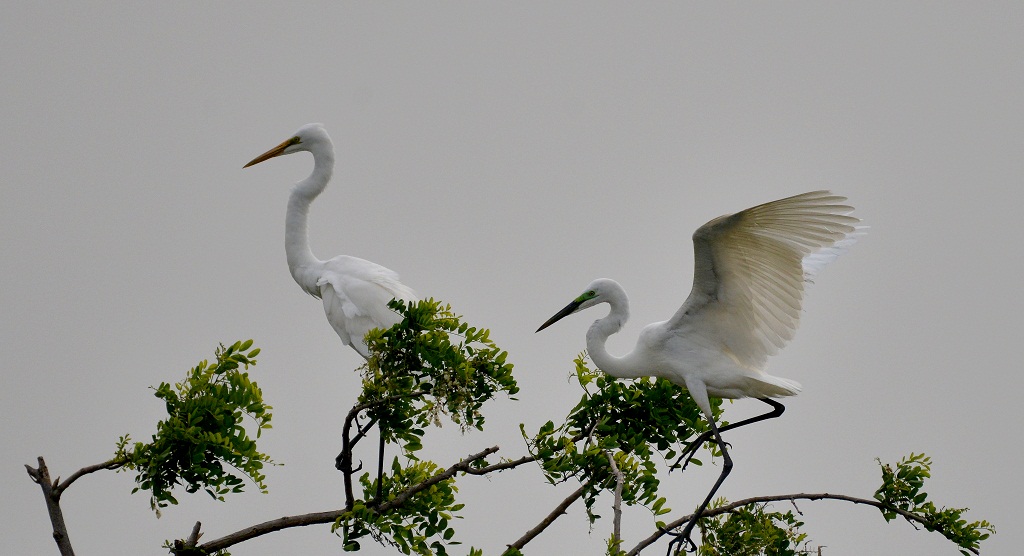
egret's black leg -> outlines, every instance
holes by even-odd
[[[376,503],[380,503],[382,494],[382,480],[384,460],[385,450],[385,440],[383,434],[381,434],[380,438],[378,460],[378,467],[377,486],[375,499]]]
[[[668,545],[668,555],[672,556],[681,552],[696,552],[696,546],[690,537],[693,529],[701,516],[713,499],[715,494],[731,471],[733,464],[732,460],[721,438],[720,431],[713,419],[709,420],[712,427],[712,431],[722,453],[724,462],[722,471],[718,479],[705,499],[695,512],[681,533],[669,533],[675,537]]]
[[[785,409],[784,405],[770,398],[757,398],[761,401],[772,406],[772,411],[734,423],[729,424],[719,428],[720,433],[744,426],[753,423],[781,416]],[[676,461],[670,468],[671,471],[678,468],[684,470],[699,448],[713,436],[713,431],[706,431],[694,440],[687,444],[682,453]],[[680,467],[681,460],[683,462]]]
[[[774,408],[770,412],[719,428],[713,419],[709,419],[712,430],[705,433],[689,445],[680,459],[687,455],[683,468],[696,451],[692,446],[699,447],[709,437],[713,436],[723,456],[723,469],[718,479],[703,502],[680,533],[669,533],[676,537],[669,543],[668,552],[670,556],[682,552],[696,551],[696,546],[690,536],[696,524],[733,467],[733,463],[726,447],[728,445],[721,439],[721,432],[737,428],[752,423],[777,417],[783,414],[785,408],[783,404],[769,398],[758,398]]]

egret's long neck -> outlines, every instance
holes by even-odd
[[[316,276],[311,276],[310,270],[321,262],[312,254],[308,237],[308,215],[312,201],[324,191],[331,177],[334,165],[334,156],[333,149],[329,144],[311,151],[314,158],[314,168],[310,176],[293,187],[288,201],[285,226],[285,245],[288,265],[295,280],[305,289],[317,296]]]
[[[630,362],[631,354],[621,357],[611,355],[606,348],[606,341],[611,335],[620,331],[629,318],[628,301],[623,291],[620,296],[609,299],[610,310],[607,316],[594,322],[588,330],[586,338],[588,353],[595,365],[607,374],[617,378],[637,378],[643,376],[644,369],[638,368]]]

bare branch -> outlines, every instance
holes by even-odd
[[[200,531],[201,527],[201,522],[197,521],[194,526],[190,534],[184,541],[180,540],[176,540],[172,543],[171,552],[173,554],[177,554],[181,553],[186,554],[191,554],[195,553],[195,548],[199,538],[203,535]]]
[[[54,485],[53,492],[55,496],[59,498],[63,492],[75,481],[81,477],[87,474],[102,470],[111,469],[116,469],[125,465],[128,461],[116,459],[112,459],[107,461],[82,468],[75,472],[62,482]]]
[[[33,468],[26,464],[26,469],[31,479],[41,487],[53,529],[52,535],[59,549],[61,556],[74,556],[74,552],[70,542],[59,501],[60,496],[58,491],[59,481],[52,481],[45,463],[44,457],[37,457],[38,468]]]
[[[247,540],[283,529],[311,525],[333,523],[348,511],[348,508],[336,510],[284,517],[251,526],[217,539],[212,540],[197,547],[199,549],[210,553],[224,549]],[[459,462],[454,464],[441,473],[404,491],[394,498],[378,505],[370,506],[375,512],[382,513],[400,506],[413,496],[437,483],[448,479],[461,471],[467,471],[472,463],[499,450],[499,446],[493,446],[475,454],[470,455]]]
[[[700,518],[711,517],[732,512],[742,507],[754,504],[789,500],[795,504],[796,500],[836,500],[872,506],[883,510],[892,511],[902,516],[912,524],[916,522],[926,526],[934,525],[923,517],[914,513],[889,506],[873,499],[867,499],[838,494],[822,493],[808,494],[804,493],[796,494],[774,495],[747,498],[716,508],[704,510]],[[666,524],[664,528],[657,531],[647,538],[643,540],[627,553],[628,556],[634,556],[658,540],[669,531],[686,523],[692,518],[693,513]],[[980,554],[977,549],[968,549],[975,554]]]
[[[465,471],[467,474],[478,475],[482,475],[496,471],[500,471],[517,467],[523,464],[535,461],[538,459],[536,456],[528,455],[515,460],[511,460],[498,463],[477,469],[469,469]]]
[[[198,549],[210,552],[224,549],[247,540],[283,529],[311,525],[332,523],[345,513],[344,509],[283,517],[248,527],[220,538],[212,540],[197,547]]]
[[[606,450],[605,454],[609,462],[611,470],[615,477],[616,483],[614,491],[613,518],[613,541],[616,546],[621,542],[621,524],[622,512],[621,508],[623,484],[624,482],[624,475],[618,467],[612,454]]]
[[[560,503],[549,515],[536,526],[528,531],[519,539],[509,545],[509,549],[515,549],[520,550],[529,542],[541,533],[558,518],[565,513],[568,507],[581,498],[585,490],[585,486],[581,486]]]
[[[201,522],[197,521],[192,530],[189,536],[186,540],[186,546],[190,548],[195,547],[198,542],[198,539],[203,535],[200,531],[201,527]]]

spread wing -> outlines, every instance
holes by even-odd
[[[770,202],[710,221],[694,232],[695,267],[692,291],[684,304],[666,324],[668,329],[718,347],[748,368],[758,369],[792,338],[799,323],[805,285],[820,269],[853,243],[865,228],[855,226],[860,220],[849,215],[854,208],[843,203],[846,199],[826,191],[816,191]]]
[[[328,320],[346,345],[350,345],[366,358],[368,354],[363,338],[368,331],[374,328],[388,328],[400,321],[399,316],[387,307],[387,303],[394,298],[410,301],[417,300],[416,293],[400,282],[397,273],[375,263],[354,257],[340,256],[326,261],[323,273],[317,282]]]

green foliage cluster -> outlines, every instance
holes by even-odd
[[[936,507],[934,503],[927,500],[928,495],[923,489],[925,479],[930,478],[931,466],[931,459],[923,454],[912,454],[902,459],[894,466],[881,463],[883,483],[874,494],[875,499],[890,507],[919,515],[924,518],[924,527],[929,531],[937,531],[960,547],[960,552],[966,556],[980,548],[980,541],[987,539],[995,530],[992,524],[984,520],[969,523],[961,516],[969,509]],[[898,517],[898,512],[891,510],[883,510],[883,515],[888,522]]]
[[[571,410],[564,423],[556,426],[551,420],[544,424],[537,434],[527,440],[531,453],[537,457],[549,482],[557,483],[576,478],[585,488],[583,497],[591,523],[601,516],[593,512],[596,499],[601,492],[614,490],[619,480],[612,467],[611,458],[622,475],[622,501],[629,505],[639,504],[648,508],[657,516],[668,512],[665,498],[659,497],[656,459],[668,460],[675,459],[679,445],[707,429],[702,414],[687,391],[663,379],[622,381],[589,368],[582,353],[575,361],[577,378],[584,392],[580,402]],[[719,416],[721,400],[715,400],[714,409]]]
[[[401,442],[406,453],[411,454],[422,447],[421,441],[426,425],[440,425],[439,414],[444,414],[465,430],[472,428],[482,430],[485,420],[481,410],[482,405],[501,391],[513,397],[519,390],[512,373],[513,364],[506,362],[507,353],[496,346],[489,338],[489,330],[471,327],[452,312],[450,305],[429,299],[406,304],[400,300],[392,300],[388,306],[404,316],[403,321],[388,329],[376,329],[367,334],[366,341],[372,355],[363,371],[363,389],[358,402],[367,406],[367,416],[376,421],[387,442]]]
[[[804,524],[790,511],[784,512],[768,511],[768,504],[751,504],[722,515],[701,519],[700,524],[702,532],[703,542],[698,551],[699,556],[795,556],[806,553],[795,548],[808,537],[798,529]],[[725,504],[725,499],[717,499],[712,507],[719,507]]]
[[[159,422],[150,443],[137,442],[128,450],[130,439],[126,434],[118,443],[115,459],[123,463],[123,468],[137,471],[135,492],[142,490],[151,491],[150,506],[159,514],[159,509],[178,502],[171,492],[175,486],[184,484],[186,492],[193,493],[201,489],[220,501],[226,493],[243,491],[244,481],[236,472],[251,480],[262,492],[266,492],[265,477],[262,472],[264,465],[272,462],[268,456],[258,451],[244,424],[245,416],[252,418],[258,438],[263,430],[271,427],[271,407],[263,402],[261,390],[244,370],[255,364],[259,349],[252,348],[252,340],[236,342],[228,347],[221,345],[216,349],[214,363],[204,360],[191,370],[184,381],[173,385],[161,383],[154,395],[165,402],[168,418]]]
[[[426,426],[440,425],[440,415],[445,415],[465,431],[472,428],[482,430],[485,422],[482,406],[501,392],[513,397],[519,391],[507,355],[490,340],[488,330],[469,326],[444,303],[428,299],[407,304],[397,299],[388,305],[404,319],[389,329],[377,329],[367,333],[366,341],[372,355],[362,371],[363,388],[356,407],[380,428],[382,438],[389,442],[399,442],[409,462],[404,466],[394,459],[390,475],[382,473],[379,482],[366,473],[359,477],[365,500],[353,500],[348,511],[335,525],[342,530],[345,550],[359,550],[358,539],[368,535],[376,541],[393,545],[404,553],[445,555],[445,544],[453,544],[454,530],[448,524],[464,506],[455,501],[456,487],[451,477],[433,483],[425,490],[418,490],[410,496],[411,489],[443,471],[435,463],[417,458]],[[348,451],[369,427],[361,425],[356,436],[347,441]],[[341,458],[343,472],[352,473],[350,456]],[[486,465],[482,459],[469,464],[475,467]],[[391,503],[401,498],[402,504]]]
[[[455,530],[448,524],[464,506],[456,502],[455,495],[458,491],[453,478],[441,480],[407,497],[410,489],[427,481],[443,471],[439,466],[429,461],[412,461],[403,467],[395,457],[392,464],[391,475],[383,475],[381,487],[382,496],[380,502],[386,503],[402,496],[407,496],[403,502],[386,512],[380,512],[376,503],[371,507],[361,500],[335,523],[333,530],[341,529],[345,551],[356,551],[360,549],[358,539],[368,535],[379,543],[393,545],[404,554],[433,555],[443,556],[447,554],[445,544],[459,544],[453,540]],[[376,492],[378,485],[367,472],[359,478],[364,492]]]

